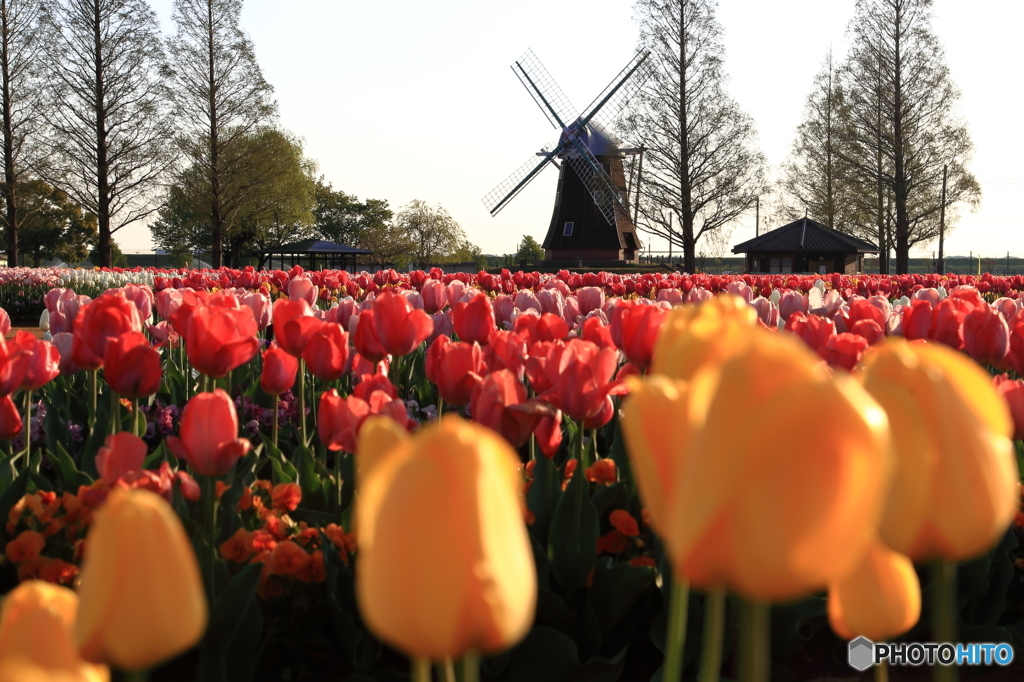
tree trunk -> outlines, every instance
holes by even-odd
[[[692,197],[692,190],[689,173],[688,106],[686,87],[687,72],[686,67],[686,32],[685,17],[686,3],[680,5],[680,83],[679,106],[680,150],[680,166],[678,170],[680,185],[680,217],[684,255],[683,270],[692,274],[695,270],[696,241],[693,230],[694,219]]]
[[[10,268],[18,265],[18,208],[16,190],[17,177],[14,166],[14,138],[12,100],[10,77],[10,45],[8,21],[8,8],[5,0],[2,6],[2,33],[0,33],[0,80],[2,80],[2,110],[4,173],[4,184],[3,193],[6,206],[5,216],[7,260]]]
[[[106,106],[101,26],[100,2],[95,0],[94,5],[94,31],[96,126],[96,143],[98,210],[98,250],[100,258],[100,267],[111,267],[112,263],[110,222],[110,205],[109,166],[107,154]]]
[[[211,212],[211,225],[212,241],[211,264],[213,268],[220,268],[223,264],[223,219],[221,212],[219,149],[219,126],[217,109],[214,34],[213,1],[207,2],[209,69],[208,73],[209,83],[210,148]]]

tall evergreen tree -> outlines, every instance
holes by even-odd
[[[217,268],[223,264],[224,244],[239,225],[234,219],[240,205],[249,200],[251,189],[237,179],[250,172],[249,166],[257,161],[258,146],[233,151],[232,147],[243,147],[243,141],[258,128],[272,121],[276,110],[271,87],[264,79],[256,60],[252,43],[238,25],[243,0],[175,0],[173,14],[177,32],[170,42],[175,80],[174,101],[182,123],[179,145],[192,166],[201,168],[209,185],[209,206],[207,216],[210,225],[212,265]]]
[[[100,265],[110,266],[112,234],[130,224],[146,218],[158,209],[157,187],[173,160],[170,142],[174,126],[166,103],[164,55],[156,15],[144,0],[60,0],[55,5],[55,29],[46,53],[51,100],[45,109],[50,129],[47,139],[48,163],[37,168],[43,177],[97,217]]]
[[[845,113],[846,139],[850,143],[843,157],[865,185],[875,184],[877,225],[884,238],[884,206],[891,197],[892,245],[896,253],[896,273],[908,273],[910,250],[915,244],[931,240],[938,235],[943,167],[949,167],[945,209],[947,223],[955,219],[957,205],[975,206],[980,200],[980,186],[966,166],[974,149],[965,123],[956,116],[955,107],[960,97],[945,63],[943,49],[931,28],[932,0],[858,0],[850,29],[854,42],[842,77],[848,97]]]
[[[721,28],[715,17],[716,0],[638,0],[635,9],[640,28],[640,45],[651,52],[652,73],[635,99],[623,126],[625,136],[646,146],[640,195],[641,229],[666,238],[683,249],[685,270],[694,272],[697,241],[722,240],[728,224],[752,208],[757,197],[765,191],[764,158],[755,146],[756,136],[753,122],[725,92]]]

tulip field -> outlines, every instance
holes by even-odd
[[[0,681],[81,680],[561,682],[878,679],[1020,679],[1024,653],[1024,529],[1020,476],[1024,452],[1024,278],[950,275],[854,276],[562,273],[312,272],[292,271],[0,269],[0,675]],[[1008,666],[849,666],[847,642],[861,636],[875,642],[1006,643],[1022,654]]]

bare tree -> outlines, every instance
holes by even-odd
[[[38,167],[44,178],[98,217],[98,249],[101,265],[110,266],[112,234],[128,225],[146,218],[158,209],[157,188],[174,159],[170,151],[173,122],[166,104],[164,56],[156,16],[144,0],[60,0],[56,5],[52,48],[47,50],[51,100],[46,110],[51,133],[48,137],[49,162]]]
[[[246,137],[275,117],[276,105],[272,99],[272,88],[264,79],[256,61],[252,43],[238,25],[243,0],[175,0],[173,16],[177,32],[170,42],[176,83],[174,99],[183,126],[178,144],[192,165],[203,170],[209,184],[209,215],[213,267],[223,265],[223,243],[238,226],[235,220],[238,208],[248,200],[254,189],[235,179],[248,173],[258,151],[232,153],[232,147],[241,146]]]
[[[39,131],[42,109],[41,79],[39,65],[42,58],[44,9],[41,0],[0,0],[0,107],[3,111],[0,126],[3,148],[3,192],[4,210],[0,215],[6,238],[7,262],[12,267],[17,265],[19,254],[18,233],[26,217],[21,200],[20,186],[27,178],[31,164],[34,138]]]
[[[640,27],[640,45],[651,52],[652,74],[636,97],[622,127],[625,137],[641,141],[646,148],[640,194],[641,229],[663,237],[683,249],[685,271],[694,272],[696,245],[702,239],[726,240],[726,227],[753,206],[757,196],[765,190],[764,157],[755,147],[756,134],[753,122],[724,91],[722,31],[715,18],[715,0],[638,0],[635,7]]]
[[[909,272],[909,250],[917,243],[929,241],[938,235],[943,167],[948,166],[949,176],[946,204],[947,223],[955,219],[957,205],[976,206],[980,200],[980,186],[966,167],[974,148],[966,126],[953,111],[960,97],[944,60],[944,51],[931,29],[931,0],[859,0],[849,29],[854,39],[842,80],[849,99],[845,114],[849,146],[843,157],[866,184],[875,183],[877,225],[884,238],[883,212],[887,197],[891,192],[892,218],[892,245],[895,249],[897,274]]]
[[[788,220],[800,219],[807,213],[830,228],[841,232],[854,233],[858,222],[856,199],[857,189],[842,158],[843,130],[841,113],[844,105],[844,94],[838,76],[838,70],[830,50],[819,73],[815,78],[812,91],[807,99],[803,121],[798,127],[790,156],[782,165],[782,176],[779,183]]]

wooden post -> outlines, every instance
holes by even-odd
[[[939,265],[939,274],[945,274],[944,247],[944,223],[947,183],[947,179],[948,165],[944,165],[940,209],[940,223],[938,255]]]

